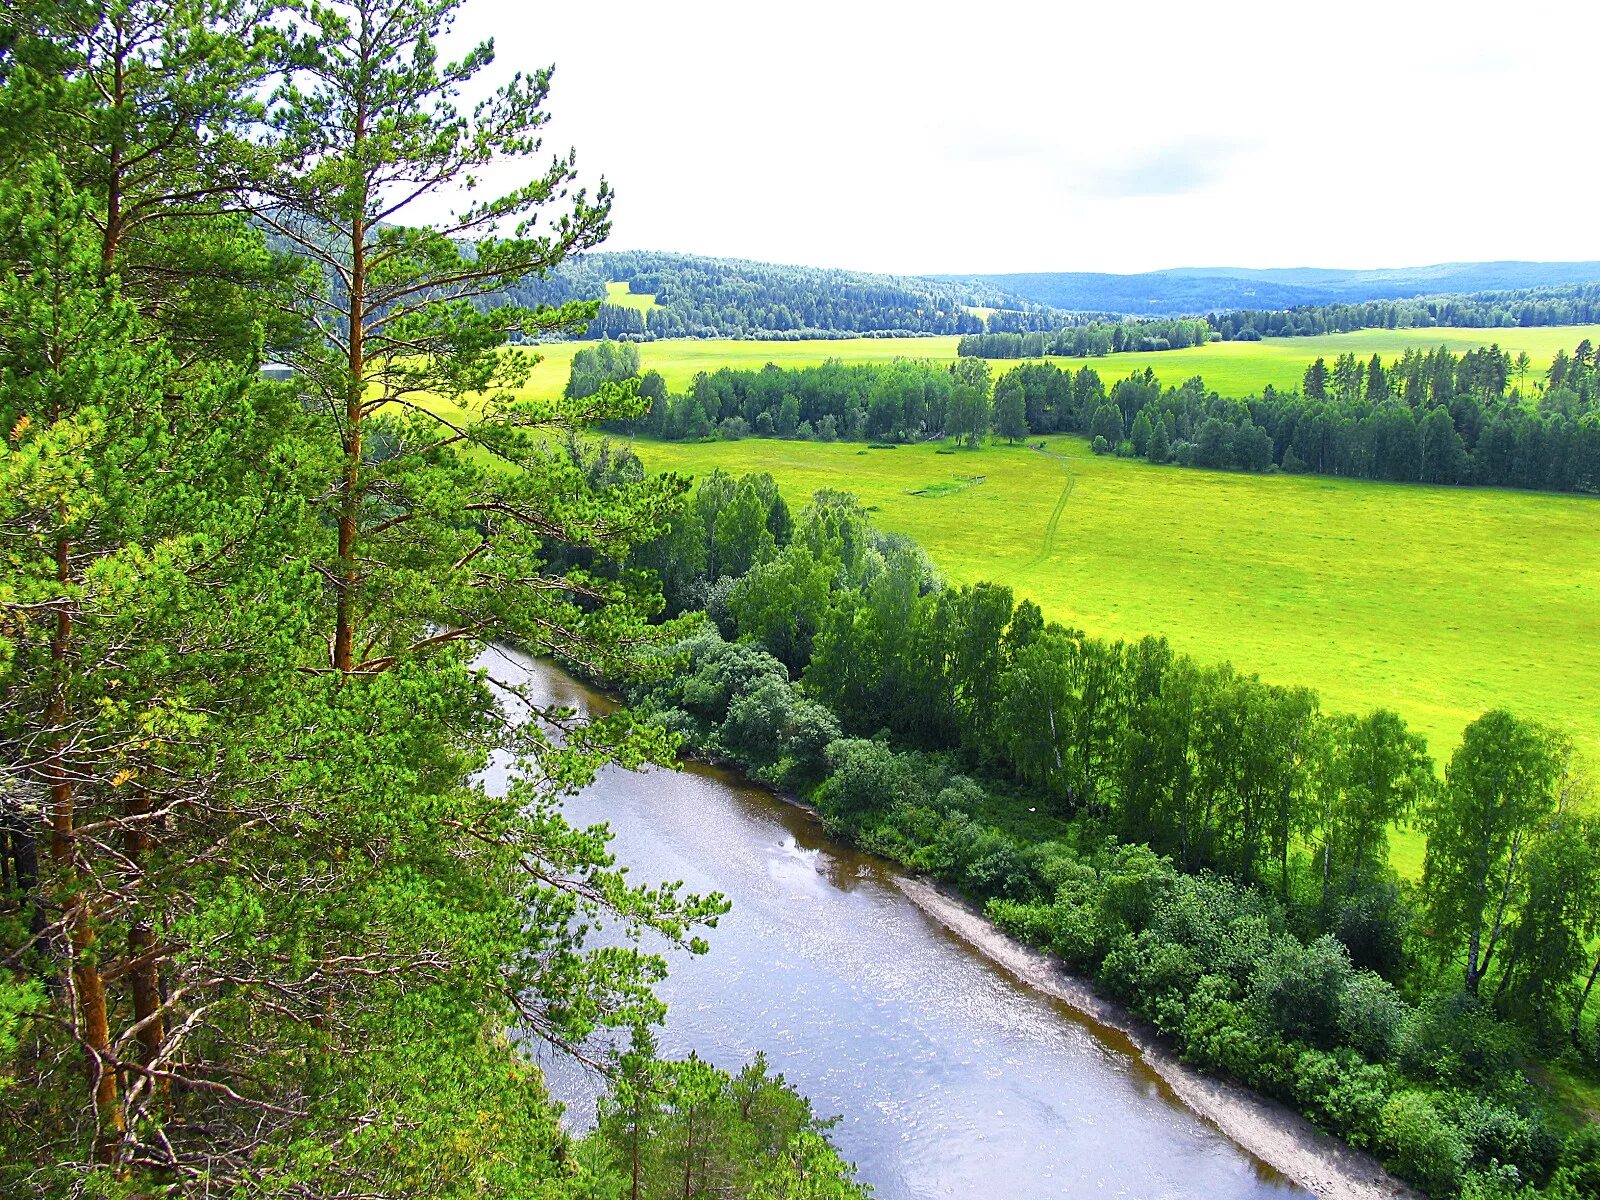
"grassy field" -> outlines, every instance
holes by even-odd
[[[1128,638],[1157,633],[1204,661],[1230,660],[1274,683],[1312,685],[1328,709],[1354,711],[1388,705],[1426,736],[1436,759],[1447,759],[1467,722],[1496,705],[1570,729],[1595,763],[1600,757],[1600,499],[1483,489],[1457,489],[1297,476],[1250,476],[1095,457],[1076,438],[1050,440],[1065,462],[1026,448],[999,446],[942,455],[934,443],[865,452],[859,445],[750,440],[701,444],[639,443],[647,467],[686,473],[771,471],[793,504],[824,486],[856,492],[883,528],[914,535],[950,581],[995,580],[1037,601],[1049,616],[1101,635]]]
[[[700,371],[710,372],[724,366],[740,369],[759,369],[770,361],[786,367],[816,366],[834,357],[851,362],[883,362],[901,358],[927,358],[951,362],[955,356],[957,339],[952,336],[924,338],[853,338],[836,340],[787,342],[709,339],[671,339],[640,343],[641,369],[659,371],[672,390],[684,390]],[[543,360],[533,369],[525,394],[545,400],[559,396],[568,379],[572,356],[587,343],[565,342],[534,347]]]
[[[606,287],[606,303],[615,306],[634,309],[642,312],[657,307],[655,294],[634,294],[629,292],[627,282],[607,282]]]
[[[1572,351],[1584,338],[1600,344],[1600,325],[1516,329],[1466,329],[1372,330],[1305,338],[1278,338],[1252,342],[1217,342],[1181,350],[1116,355],[1090,361],[1108,381],[1150,366],[1166,384],[1176,384],[1193,375],[1202,375],[1208,386],[1224,395],[1241,396],[1259,392],[1268,383],[1279,389],[1299,389],[1306,366],[1319,356],[1331,361],[1346,352],[1365,359],[1378,352],[1386,362],[1403,354],[1406,348],[1446,346],[1457,353],[1495,343],[1514,356],[1524,350],[1533,361],[1528,383],[1540,380],[1558,350]],[[1053,359],[1062,365],[1081,365],[1082,359]]]
[[[1313,338],[1270,339],[1257,342],[1222,342],[1176,351],[1113,355],[1099,358],[1050,360],[1073,369],[1089,364],[1109,381],[1149,366],[1169,385],[1199,373],[1212,388],[1226,395],[1242,396],[1258,392],[1269,383],[1280,388],[1299,388],[1305,367],[1319,355],[1330,360],[1348,351],[1366,359],[1377,352],[1387,360],[1401,355],[1406,347],[1447,345],[1458,352],[1495,342],[1512,353],[1525,350],[1535,362],[1529,380],[1540,378],[1558,349],[1572,350],[1585,337],[1600,344],[1600,326],[1524,329],[1375,330]],[[887,361],[903,357],[953,361],[958,339],[952,336],[921,338],[856,338],[831,341],[780,342],[676,339],[641,344],[641,366],[659,371],[673,390],[685,389],[697,372],[729,367],[757,369],[769,362],[790,367],[818,365],[832,357],[851,362]],[[570,342],[538,347],[544,359],[532,372],[527,394],[543,398],[557,397],[566,382],[573,353],[583,344]],[[613,284],[612,302],[647,308],[654,297],[628,296],[623,285]],[[1016,365],[1015,360],[998,360],[992,365],[999,372]]]

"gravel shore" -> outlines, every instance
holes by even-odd
[[[1388,1173],[1377,1160],[1325,1134],[1299,1114],[1244,1087],[1206,1075],[1185,1064],[1163,1045],[1154,1030],[1083,980],[1068,973],[1059,962],[1003,933],[971,906],[925,880],[896,874],[897,885],[920,909],[1029,987],[1059,999],[1086,1017],[1127,1036],[1147,1064],[1188,1107],[1213,1124],[1232,1141],[1311,1193],[1334,1200],[1383,1200],[1418,1196]]]

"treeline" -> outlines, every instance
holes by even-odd
[[[1600,929],[1600,833],[1571,744],[1559,733],[1497,710],[1471,724],[1440,778],[1423,740],[1386,709],[1355,716],[1323,713],[1316,695],[1178,656],[1161,639],[1109,643],[1044,620],[1037,607],[995,584],[943,587],[914,543],[876,531],[851,496],[827,492],[793,515],[770,477],[716,474],[706,477],[666,533],[637,559],[660,573],[671,610],[702,608],[711,621],[666,653],[676,667],[634,687],[636,709],[706,752],[814,800],[834,832],[987,901],[990,918],[1089,975],[1172,1039],[1187,1060],[1234,1076],[1288,1102],[1435,1195],[1590,1197],[1600,1179],[1600,1131],[1576,1127],[1526,1079],[1528,1057],[1597,1063],[1595,932]],[[1388,862],[1388,834],[1400,823],[1427,837],[1423,879],[1401,881]]]
[[[1046,356],[1095,357],[1116,353],[1162,351],[1206,344],[1213,332],[1205,319],[1154,319],[1094,320],[1051,331],[1019,332],[989,332],[964,336],[958,343],[958,355],[995,359],[1037,358]]]
[[[1600,375],[1594,348],[1587,342],[1555,359],[1536,401],[1526,400],[1530,363],[1494,347],[1464,352],[1412,349],[1389,363],[1346,356],[1309,365],[1299,391],[1266,390],[1248,399],[1228,399],[1206,388],[1199,376],[1165,388],[1150,368],[1107,386],[1094,368],[1068,369],[1051,362],[1022,362],[991,381],[984,359],[961,358],[949,366],[905,359],[883,364],[828,363],[806,368],[722,369],[697,375],[686,392],[671,393],[658,373],[640,370],[637,351],[608,342],[580,351],[573,359],[568,396],[591,395],[605,382],[632,383],[646,409],[608,428],[669,440],[758,436],[903,442],[948,436],[975,445],[991,434],[1014,442],[1033,435],[1068,433],[1088,437],[1095,451],[1202,468],[1313,473],[1379,480],[1501,486],[1590,493],[1600,491]]]
[[[541,124],[548,71],[533,72],[471,114],[459,95],[494,54],[470,45],[456,67],[436,58],[457,6],[425,0],[294,6],[130,0],[114,5],[31,3],[5,15],[0,54],[0,530],[7,556],[0,584],[0,1196],[11,1197],[585,1198],[862,1197],[807,1105],[758,1061],[738,1076],[652,1054],[665,958],[639,944],[699,951],[727,902],[633,881],[612,860],[608,830],[570,825],[561,800],[610,764],[669,763],[673,749],[658,731],[621,719],[582,722],[496,681],[487,648],[509,642],[620,675],[670,632],[650,624],[660,595],[617,564],[663,529],[681,487],[609,470],[579,440],[587,419],[631,413],[626,398],[437,416],[420,397],[514,389],[526,360],[501,353],[508,337],[579,329],[595,307],[480,303],[604,239],[610,198],[580,191],[568,158],[437,228],[404,221],[478,163],[525,149]],[[536,1065],[532,1045],[619,1071],[595,1133],[572,1133]],[[556,231],[529,239],[481,240],[486,223]],[[288,383],[260,377],[267,355],[295,368]],[[493,755],[508,764],[500,787],[483,782]]]
[[[1580,325],[1600,322],[1600,284],[1575,284],[1512,290],[1394,300],[1373,300],[1357,303],[1299,306],[1281,310],[1242,310],[1210,314],[1209,325],[1225,340],[1257,340],[1264,337],[1312,336],[1369,329],[1405,329],[1438,327],[1499,328]]]
[[[1022,387],[1031,431],[1066,430],[1090,436],[1096,450],[1194,466],[1318,473],[1356,478],[1447,484],[1472,484],[1593,493],[1600,490],[1600,423],[1593,350],[1586,341],[1572,356],[1561,356],[1536,402],[1525,399],[1527,359],[1515,363],[1496,346],[1457,355],[1446,349],[1411,350],[1389,363],[1344,355],[1331,365],[1319,358],[1307,368],[1300,391],[1279,391],[1270,387],[1244,401],[1219,397],[1197,377],[1166,389],[1149,369],[1117,382],[1086,425],[1061,423],[1062,407],[1051,398],[1066,391],[1065,371],[1053,376],[1051,364],[1029,364],[1001,378],[1000,388]],[[1068,418],[1082,422],[1082,409],[1066,408]]]
[[[782,368],[770,363],[757,371],[725,368],[697,374],[686,392],[669,393],[661,376],[652,370],[639,374],[637,350],[632,346],[603,342],[575,353],[566,393],[574,399],[593,394],[605,383],[633,383],[645,409],[636,416],[607,425],[613,430],[671,440],[704,438],[715,435],[733,440],[751,435],[824,440],[909,440],[925,437],[955,437],[977,444],[991,429],[991,387],[987,365],[980,359],[960,359],[954,365],[903,359],[887,363],[847,364],[833,359],[818,367]]]

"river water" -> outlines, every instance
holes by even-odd
[[[735,1071],[758,1050],[825,1115],[842,1117],[831,1136],[883,1200],[1008,1197],[1256,1198],[1306,1196],[1181,1104],[1121,1035],[1081,1018],[1063,1003],[1030,990],[921,912],[894,884],[893,867],[828,840],[811,815],[724,771],[692,765],[679,772],[609,770],[566,807],[571,821],[606,822],[616,834],[613,849],[637,881],[683,880],[691,891],[724,893],[734,907],[708,935],[708,955],[671,954],[671,974],[660,990],[671,1010],[660,1039],[662,1052],[677,1057],[692,1049],[719,1066]],[[497,676],[523,678],[540,701],[596,712],[609,703],[550,664],[505,654],[488,663]],[[550,1085],[576,1127],[592,1121],[596,1079],[570,1059],[545,1059]]]

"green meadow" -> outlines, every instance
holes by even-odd
[[[648,468],[686,473],[770,471],[793,505],[825,486],[855,492],[881,527],[916,537],[949,581],[994,580],[1039,603],[1050,617],[1110,638],[1163,634],[1178,648],[1208,662],[1227,660],[1274,683],[1314,686],[1328,709],[1354,711],[1391,706],[1427,737],[1436,759],[1447,759],[1467,722],[1497,705],[1571,730],[1593,762],[1600,758],[1600,500],[1573,496],[1205,471],[1093,455],[1079,439],[1055,438],[1048,445],[1064,461],[1021,446],[952,452],[934,443],[867,451],[858,445],[751,440],[697,444],[641,442],[637,447]]]
[[[942,361],[955,360],[957,338],[953,337],[856,338],[803,341],[769,341],[714,339],[667,339],[639,344],[641,368],[660,372],[672,390],[683,390],[699,372],[711,372],[723,366],[739,369],[758,369],[770,361],[786,367],[817,366],[834,357],[849,362],[882,362],[902,358],[927,358]],[[537,400],[558,397],[567,382],[573,355],[590,342],[549,343],[532,348],[542,360],[534,367],[524,394]]]
[[[606,287],[606,304],[628,308],[643,312],[657,306],[655,294],[632,294],[625,282],[607,282]]]
[[[1331,361],[1342,354],[1353,353],[1364,359],[1378,353],[1385,361],[1401,356],[1408,347],[1446,347],[1457,353],[1496,344],[1514,356],[1525,351],[1533,362],[1527,381],[1540,380],[1558,350],[1572,351],[1584,338],[1600,344],[1600,325],[1527,328],[1453,328],[1374,330],[1300,338],[1276,338],[1254,341],[1216,342],[1180,350],[1115,355],[1096,360],[1052,359],[1063,366],[1090,361],[1108,381],[1150,367],[1165,383],[1176,384],[1194,375],[1201,375],[1209,387],[1224,395],[1242,396],[1256,393],[1269,384],[1281,390],[1300,388],[1306,366],[1319,356]]]
[[[1169,385],[1198,374],[1221,394],[1241,396],[1256,393],[1269,384],[1281,389],[1299,387],[1306,365],[1319,356],[1330,360],[1345,352],[1368,358],[1376,352],[1386,360],[1400,356],[1408,346],[1446,346],[1457,352],[1496,343],[1514,355],[1525,350],[1533,361],[1529,382],[1541,377],[1558,349],[1571,350],[1585,338],[1600,344],[1600,325],[1520,329],[1462,329],[1372,330],[1310,338],[1267,339],[1259,342],[1216,342],[1183,350],[1120,354],[1088,359],[1054,358],[1063,367],[1093,366],[1108,382],[1150,367]],[[918,338],[860,338],[798,342],[673,339],[640,344],[641,367],[659,371],[673,390],[685,389],[697,373],[724,367],[757,369],[769,362],[788,367],[818,365],[833,357],[852,363],[914,358],[954,361],[958,339],[953,336]],[[559,395],[566,382],[573,353],[586,343],[566,342],[537,347],[543,360],[532,370],[527,394],[542,399]],[[610,301],[643,309],[654,303],[654,296],[628,296],[624,285],[612,284]],[[994,360],[994,370],[1003,372],[1016,364],[1016,360]]]

